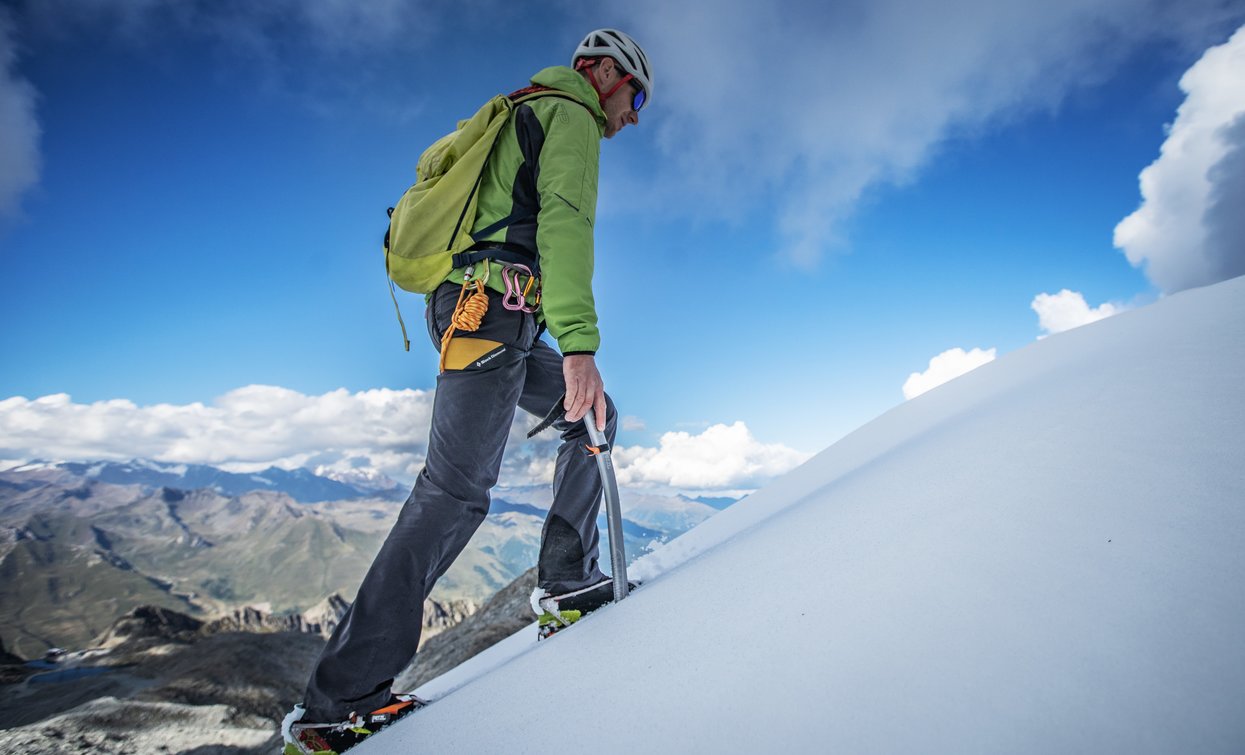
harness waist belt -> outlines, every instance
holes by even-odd
[[[533,254],[526,249],[515,244],[509,244],[502,242],[489,242],[474,245],[463,252],[452,255],[452,264],[454,269],[476,264],[486,259],[513,264],[521,264],[527,266],[536,276],[540,275],[538,256]]]

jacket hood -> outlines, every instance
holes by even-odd
[[[585,78],[568,66],[553,66],[540,71],[531,78],[531,83],[538,85],[550,87],[571,95],[589,109],[603,132],[607,119],[600,103],[599,95]]]

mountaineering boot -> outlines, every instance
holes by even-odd
[[[303,721],[305,710],[301,704],[295,706],[294,710],[286,716],[281,727],[285,745],[282,755],[339,755],[374,733],[403,717],[427,705],[426,701],[412,695],[391,695],[387,704],[365,715],[352,714],[343,721],[323,723]]]
[[[574,623],[583,617],[614,600],[613,579],[608,577],[600,582],[574,591],[553,595],[538,586],[531,596],[531,604],[539,619],[539,639],[543,639]],[[638,583],[628,581],[628,592],[638,587]]]

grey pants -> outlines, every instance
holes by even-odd
[[[338,721],[353,712],[366,713],[387,703],[393,678],[413,659],[420,638],[424,600],[486,517],[516,406],[543,418],[565,392],[561,355],[540,340],[533,315],[504,310],[500,295],[490,291],[490,306],[479,331],[453,337],[487,339],[501,345],[459,370],[448,369],[438,377],[426,463],[388,536],[358,590],[357,597],[328,642],[312,674],[304,700],[307,721]],[[587,434],[582,424],[561,421],[554,425],[562,437],[555,468],[552,506],[544,525],[538,563],[539,585],[552,592],[564,592],[599,582],[605,578],[598,565],[599,538],[596,523],[603,488],[594,460],[582,451]],[[431,338],[437,346],[457,302],[459,286],[446,283],[435,293],[426,314]],[[607,396],[607,437],[612,444],[616,429],[616,410]]]

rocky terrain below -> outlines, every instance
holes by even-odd
[[[141,607],[117,622],[93,649],[67,654],[42,665],[21,681],[0,685],[0,751],[31,754],[84,752],[101,753],[270,753],[277,749],[278,725],[293,700],[300,697],[310,668],[325,642],[318,634],[284,631],[263,633],[215,630],[194,618],[158,607]]]
[[[192,753],[196,755],[247,755],[279,751],[279,722],[300,698],[311,668],[326,641],[319,631],[290,631],[284,620],[253,612],[207,622],[164,608],[145,605],[121,618],[91,648],[32,665],[0,649],[0,751],[35,755],[90,752],[105,755]],[[394,685],[397,690],[411,690],[534,621],[528,601],[537,577],[533,568],[472,614],[427,640],[416,660]]]
[[[0,472],[0,753],[270,753],[277,750],[279,721],[301,697],[311,667],[397,515],[401,503],[383,498],[325,499],[326,494],[356,495],[302,473],[287,477],[270,470],[262,490],[243,490],[248,483],[218,470],[137,462],[126,464],[41,464]],[[535,620],[527,601],[536,581],[534,568],[549,490],[546,486],[511,489],[493,500],[489,516],[425,605],[421,651],[395,684],[399,692],[412,690]],[[681,532],[732,502],[631,493],[624,528],[629,553],[639,553]]]

